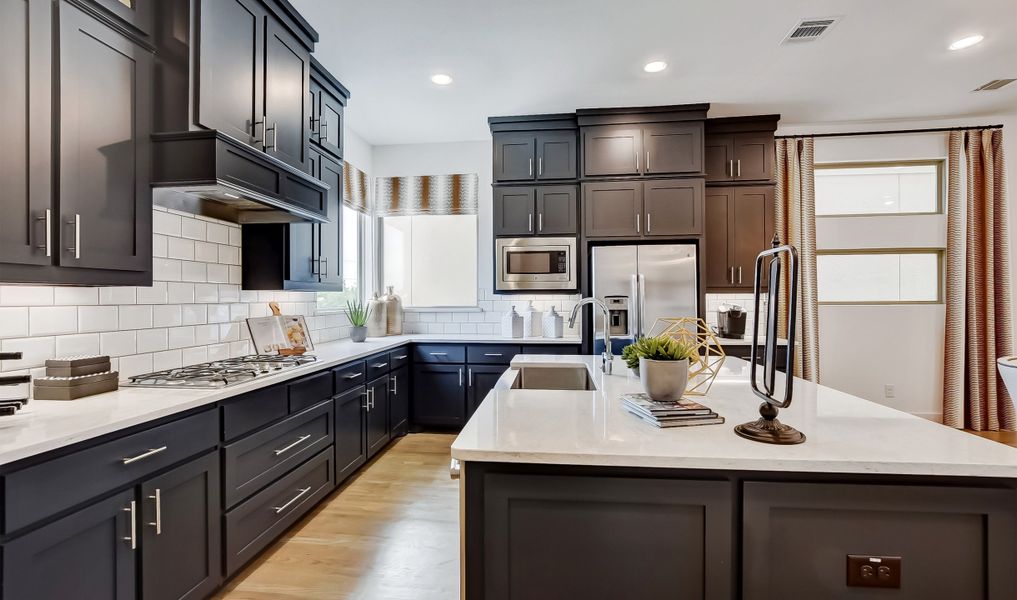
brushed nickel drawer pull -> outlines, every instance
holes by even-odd
[[[287,452],[297,446],[301,444],[312,436],[308,434],[303,436],[302,436],[292,443],[283,448],[274,451],[275,456],[278,456]]]
[[[386,362],[380,362],[382,363],[377,363],[371,364],[372,368],[381,368],[386,366],[389,364]]]
[[[392,357],[397,360],[403,360],[409,357],[407,356],[409,355],[399,355],[399,356]]]
[[[168,446],[162,446],[162,447],[150,449],[148,451],[133,457],[125,458],[122,459],[122,465],[128,465],[152,456],[167,450]]]
[[[484,356],[493,357],[501,357],[504,355],[501,353],[485,353]]]
[[[447,352],[430,352],[429,354],[433,356],[447,356]]]
[[[130,527],[130,534],[122,539],[129,542],[132,550],[136,550],[137,546],[137,536],[136,513],[136,501],[132,500],[131,499],[129,507],[123,508],[122,511],[129,513]]]
[[[392,393],[398,395],[397,386],[398,383],[396,374],[391,376],[392,389]]]
[[[357,378],[363,375],[362,371],[357,373],[355,373],[344,376],[344,379],[348,380],[352,380]]]
[[[299,493],[290,500],[281,506],[277,507],[272,507],[276,514],[281,513],[311,490],[312,489],[309,485],[308,487],[302,489],[298,489]]]
[[[153,495],[148,496],[148,498],[154,500],[155,506],[155,521],[147,524],[155,528],[156,535],[161,535],[161,488],[156,488]]]

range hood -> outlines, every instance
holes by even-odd
[[[283,162],[218,131],[211,130],[153,134],[153,200],[158,205],[239,223],[279,223],[301,221],[328,223],[327,206],[328,185]]]

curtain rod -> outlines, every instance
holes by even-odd
[[[1002,124],[992,125],[961,127],[925,128],[921,129],[892,130],[852,132],[827,133],[792,135],[783,135],[775,136],[775,139],[781,139],[803,137],[811,137],[815,138],[830,137],[842,137],[855,136],[878,135],[904,134],[923,133],[934,133],[967,130],[975,130],[1003,128]]]

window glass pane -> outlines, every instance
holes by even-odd
[[[860,166],[856,167],[817,167],[815,171],[816,216],[829,215],[883,214],[931,213],[939,211],[939,174],[936,163],[925,164]]]
[[[341,239],[343,292],[321,292],[317,294],[317,309],[323,311],[342,310],[346,308],[347,300],[361,299],[360,280],[362,255],[361,254],[360,225],[362,217],[360,213],[343,205],[341,211]]]
[[[421,215],[409,217],[387,217],[383,219],[383,268],[385,286],[392,285],[408,307],[463,306],[477,306],[477,217],[473,215]]]
[[[939,252],[924,252],[919,253],[881,253],[821,254],[817,256],[818,286],[819,301],[848,303],[855,302],[939,302],[940,277]]]

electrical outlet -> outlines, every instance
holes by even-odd
[[[884,387],[884,394],[885,398],[890,399],[895,398],[895,386],[892,384],[886,384]]]
[[[902,558],[893,556],[847,555],[847,586],[852,587],[884,588],[897,589],[901,588],[901,576]]]

